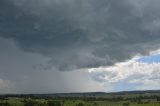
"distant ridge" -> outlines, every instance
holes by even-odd
[[[33,93],[35,94],[0,94],[0,97],[5,96],[14,96],[12,97],[16,96],[14,97],[21,96],[42,96],[57,97],[84,97],[82,96],[91,97],[96,96],[111,95],[119,95],[134,94],[160,94],[160,90],[144,90],[140,91],[142,90],[138,90],[136,91],[126,91],[112,92],[87,92],[73,93],[53,93],[39,94]]]

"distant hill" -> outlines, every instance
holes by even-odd
[[[6,94],[0,95],[0,97],[6,96],[9,97],[34,97],[32,96],[37,97],[104,97],[117,96],[130,95],[134,95],[139,94],[144,95],[153,94],[160,95],[160,90],[146,90],[142,91],[128,91],[112,92],[107,93],[105,92],[89,92],[73,93],[58,93],[42,94]]]

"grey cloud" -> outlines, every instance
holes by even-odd
[[[108,88],[107,89],[102,86],[101,85],[101,84],[96,82],[91,79],[88,72],[80,70],[81,71],[66,71],[66,72],[47,70],[48,71],[38,69],[34,69],[36,68],[32,67],[38,64],[42,64],[45,63],[51,59],[41,55],[39,55],[36,53],[29,52],[25,52],[18,48],[15,44],[13,40],[6,39],[0,38],[0,94],[13,93],[54,93],[71,92],[75,92],[102,91],[106,91]]]
[[[136,0],[133,2],[125,0],[118,1],[116,0],[80,0],[37,0],[0,0],[0,36],[6,38],[12,39],[16,41],[17,45],[23,50],[29,52],[33,52],[38,53],[47,57],[52,58],[45,67],[53,67],[58,70],[71,70],[83,68],[90,68],[109,65],[129,59],[138,53],[147,54],[151,50],[159,48],[159,43],[160,39],[159,34],[159,26],[151,22],[155,21],[160,17],[159,12],[160,8],[156,8],[154,7],[158,0],[153,0],[152,3],[148,2],[150,0],[144,1],[145,5],[138,5],[139,0]],[[149,29],[154,29],[150,26],[156,26],[156,31]],[[145,6],[151,7],[146,9]],[[135,9],[139,6],[139,9]]]

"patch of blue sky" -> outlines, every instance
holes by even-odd
[[[144,56],[138,59],[137,61],[143,63],[150,63],[148,64],[156,63],[160,63],[160,54],[156,55]]]

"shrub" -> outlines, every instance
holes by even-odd
[[[24,102],[24,106],[33,106],[37,104],[37,102],[32,100],[29,100]]]
[[[48,106],[61,106],[61,102],[59,101],[48,101]]]
[[[123,106],[129,106],[131,104],[129,103],[123,103]]]
[[[75,106],[84,106],[84,104],[82,103],[80,103]]]

